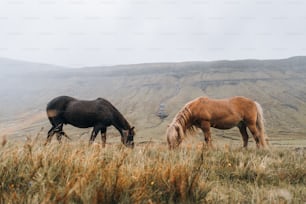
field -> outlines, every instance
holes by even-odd
[[[0,59],[0,203],[306,203],[306,71],[306,57],[293,57],[288,59],[272,60],[248,60],[201,62],[159,63],[114,66],[110,67],[89,67],[74,69],[24,62]],[[189,101],[200,96],[206,96],[214,98],[223,98],[242,95],[257,101],[263,106],[266,121],[265,126],[272,147],[268,150],[257,150],[251,137],[248,150],[240,148],[242,143],[238,128],[230,130],[212,130],[214,149],[208,149],[202,144],[203,136],[200,132],[196,136],[186,139],[178,150],[169,151],[165,142],[165,130],[177,112]],[[93,146],[87,146],[91,129],[80,129],[67,125],[63,130],[73,139],[59,144],[54,140],[51,144],[44,146],[47,133],[51,126],[47,118],[45,109],[48,102],[53,98],[60,95],[68,95],[82,99],[94,99],[101,97],[110,100],[131,124],[136,127],[135,146],[133,150],[121,146],[118,130],[110,126],[107,131],[107,146],[103,150],[100,144],[102,139],[98,136]]]
[[[122,146],[118,143],[114,144],[108,144],[106,148],[101,148],[99,142],[89,146],[87,141],[67,142],[59,144],[55,141],[45,147],[39,135],[34,138],[29,138],[24,142],[13,142],[3,139],[0,148],[0,203],[306,203],[306,153],[304,148],[272,148],[268,150],[256,150],[253,143],[249,149],[242,149],[235,145],[226,144],[209,149],[201,143],[192,144],[188,142],[180,148],[174,151],[169,151],[166,145],[161,143],[149,143],[138,145],[132,150]]]

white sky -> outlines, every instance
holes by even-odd
[[[99,65],[107,65],[152,62],[187,61],[198,60],[202,61],[228,59],[234,59],[257,58],[261,59],[274,58],[284,58],[299,55],[306,55],[306,1],[300,0],[187,0],[183,1],[167,0],[0,0],[0,57],[3,57],[75,67]]]

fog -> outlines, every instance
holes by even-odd
[[[184,1],[160,0],[95,0],[91,1],[79,0],[2,0],[0,4],[0,57],[52,64],[71,67],[124,64],[150,62],[185,61],[257,58],[261,59],[276,58],[284,58],[297,55],[306,55],[306,13],[306,2],[301,0],[255,0],[219,0],[215,1],[203,0]]]

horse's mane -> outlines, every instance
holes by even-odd
[[[187,103],[176,115],[172,121],[170,125],[170,126],[174,126],[178,128],[181,136],[185,136],[192,135],[196,132],[197,128],[191,123],[190,122],[192,115],[191,111],[189,107],[190,103]]]
[[[130,128],[130,124],[129,123],[117,108],[111,103],[107,100],[103,98],[97,98],[96,100],[100,102],[104,107],[107,107],[107,111],[113,116],[113,122],[117,123],[115,124],[121,126],[120,128],[126,129],[126,130]]]

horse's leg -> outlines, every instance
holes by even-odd
[[[65,136],[65,134],[62,129],[63,129],[63,124],[62,123],[58,125],[55,131],[56,131],[57,139],[59,143],[61,143],[61,139],[64,134]]]
[[[61,132],[62,136],[63,136],[70,140],[72,139],[63,131]]]
[[[89,139],[89,144],[92,144],[94,141],[99,131],[99,128],[96,126],[95,125],[91,134],[90,141]]]
[[[57,132],[57,139],[60,144],[61,142],[62,136],[66,137],[67,139],[71,140],[71,138],[63,131],[59,131],[61,132]]]
[[[101,127],[101,132],[102,146],[104,149],[106,142],[106,130],[107,130],[104,126],[102,129]]]
[[[45,144],[49,143],[51,140],[54,134],[57,134],[57,136],[58,141],[60,138],[59,138],[60,136],[58,135],[60,131],[61,133],[63,125],[62,123],[61,123],[57,125],[52,127],[48,132],[47,140]]]
[[[61,140],[62,136],[61,132],[57,132],[56,134],[58,142],[61,143]]]
[[[45,145],[50,142],[52,138],[55,133],[54,128],[55,130],[56,126],[52,126],[50,130],[48,132],[47,139],[45,143]]]
[[[246,125],[244,124],[240,126],[239,125],[239,129],[243,139],[243,147],[247,148],[249,136],[247,132]]]
[[[211,134],[210,128],[204,132],[205,141],[208,146],[208,147],[212,147],[212,143]]]
[[[251,132],[256,143],[257,148],[261,147],[260,146],[260,133],[258,129],[257,128],[255,123],[252,123],[248,125],[248,127]]]
[[[211,133],[210,128],[210,123],[206,122],[208,121],[203,121],[201,124],[201,128],[204,134],[204,138],[206,143],[208,146],[208,147],[212,147]]]

